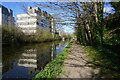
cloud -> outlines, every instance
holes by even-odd
[[[104,12],[110,13],[113,9],[113,7],[105,7],[104,10]]]

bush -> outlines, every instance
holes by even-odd
[[[20,28],[19,27],[11,26],[13,27],[9,26],[2,26],[2,38],[3,44],[8,44],[19,43],[17,44],[22,43],[34,43],[38,42],[51,41],[60,39],[62,38],[58,36],[54,37],[47,28],[41,29],[37,29],[37,32],[30,35],[28,35],[24,34]]]
[[[6,26],[2,26],[2,40],[3,44],[9,44],[14,43],[21,42],[25,40],[25,36],[23,32],[17,27]]]

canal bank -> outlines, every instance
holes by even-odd
[[[14,27],[9,26],[5,26],[3,27],[2,25],[2,46],[11,46],[16,45],[14,46],[19,45],[23,44],[22,45],[26,44],[37,43],[51,42],[55,41],[62,40],[62,36],[63,38],[64,36],[65,35],[61,36],[60,35],[55,33],[53,34],[50,33],[46,31],[47,30],[40,32],[42,31],[39,31],[36,33],[30,35],[26,35],[20,30],[18,29],[20,28]],[[71,36],[70,35],[66,35],[64,39],[71,39]],[[7,28],[9,27],[10,29]]]
[[[33,80],[43,78],[56,78],[60,73],[64,72],[63,68],[64,69],[63,67],[64,59],[66,59],[70,51],[68,50],[71,48],[72,44],[72,42],[69,42],[69,43],[65,49],[57,55],[57,56],[53,61],[49,63],[45,66],[44,70],[37,74],[33,79]]]

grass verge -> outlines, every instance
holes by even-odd
[[[111,46],[95,47],[97,48],[95,48],[91,46],[92,47],[88,46],[86,48],[85,46],[86,53],[87,51],[87,56],[93,67],[94,68],[99,68],[100,71],[99,72],[97,75],[99,76],[97,77],[110,78],[120,78],[120,67],[119,63],[120,57],[119,57],[117,52],[113,52],[112,49],[113,51],[113,47],[109,49],[110,48],[106,48]]]
[[[58,54],[56,58],[45,66],[44,70],[36,75],[33,79],[33,80],[47,78],[48,79],[52,78],[56,78],[61,72],[62,74],[63,67],[64,59],[66,59],[69,53],[69,48],[71,48],[72,44],[72,42],[69,42],[68,46],[61,52]]]

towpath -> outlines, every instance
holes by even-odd
[[[95,78],[95,74],[98,73],[98,70],[92,68],[88,62],[88,60],[86,56],[86,53],[83,47],[74,43],[73,44],[70,50],[70,55],[69,53],[67,60],[66,58],[64,64],[64,68],[65,72],[64,75],[62,74],[58,77],[62,78]]]

